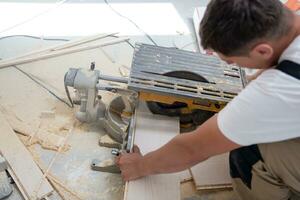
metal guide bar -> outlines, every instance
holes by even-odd
[[[230,78],[218,78],[214,77],[211,75],[202,74],[202,76],[206,78],[210,84],[219,87],[226,89],[224,88],[230,88],[234,89],[235,88],[240,90],[240,88],[241,82],[234,81]],[[193,80],[183,79],[177,79],[173,77],[169,77],[165,75],[161,75],[157,73],[153,72],[149,72],[145,71],[139,72],[140,71],[132,73],[132,77],[143,79],[156,79],[159,81],[160,79],[169,78],[168,80],[173,81],[177,81],[193,84],[202,83],[197,81],[191,82]]]
[[[233,80],[231,81],[240,81],[240,75],[239,70],[235,71],[231,70],[225,70],[227,69],[221,70],[223,71],[213,68],[214,69],[206,68],[207,65],[202,65],[200,62],[199,64],[194,66],[194,68],[193,72],[196,73],[205,75],[210,76],[214,75],[215,77],[222,78],[228,78]],[[163,64],[161,63],[147,63],[147,61],[143,60],[136,60],[135,64],[140,66],[144,71],[154,71],[154,69],[159,69],[160,73],[166,73],[172,71],[177,68],[180,68],[181,70],[190,71],[193,66],[189,64],[189,67],[184,67],[187,65],[185,64],[181,64],[179,65],[175,63],[172,63],[172,66]],[[137,69],[133,69],[134,72]],[[137,70],[141,72],[141,69]]]
[[[131,118],[129,127],[128,132],[127,139],[127,143],[125,149],[129,154],[130,151],[131,153],[133,148],[135,135],[136,124],[137,116],[137,112],[138,102],[135,108],[134,107],[134,112]]]
[[[209,89],[213,89],[218,91],[222,91],[234,93],[238,93],[242,88],[242,84],[238,88],[236,84],[232,84],[228,81],[227,80],[223,80],[223,82],[217,83],[211,84],[213,83],[208,83],[195,81],[186,79],[182,79],[178,78],[165,76],[156,74],[150,74],[138,73],[140,72],[133,74],[130,79],[130,82],[140,82],[141,84],[145,83],[162,83],[170,85],[174,85],[183,86],[187,88],[199,88],[200,90],[203,88]]]
[[[172,71],[177,68],[188,71],[193,70],[193,72],[198,73],[205,73],[208,75],[216,75],[222,78],[225,76],[229,76],[226,78],[234,78],[233,80],[237,79],[238,82],[240,78],[240,74],[238,68],[237,70],[227,69],[224,66],[223,68],[219,67],[208,67],[211,65],[207,64],[199,63],[196,64],[188,63],[188,67],[186,61],[181,63],[172,62],[171,65],[169,62],[168,64],[160,62],[150,62],[149,60],[137,59],[135,61],[135,65],[139,65],[141,70],[141,68],[142,68],[146,70],[153,71],[157,69],[162,73],[165,73],[169,71]]]
[[[223,97],[221,97],[217,94],[215,94],[203,91],[204,92],[200,92],[200,94],[195,92],[192,92],[178,88],[171,90],[171,88],[165,87],[156,87],[156,90],[153,90],[149,85],[141,84],[133,82],[130,87],[134,90],[139,90],[140,92],[144,91],[145,92],[151,92],[159,94],[161,93],[162,95],[167,94],[171,96],[188,98],[195,99],[204,99],[211,100],[215,101],[228,102],[233,99],[234,96],[232,95],[223,95]]]
[[[177,83],[175,84],[166,80],[157,81],[136,79],[133,77],[131,80],[130,88],[134,88],[140,91],[139,88],[142,89],[147,89],[147,91],[162,92],[168,90],[168,93],[173,93],[174,95],[190,97],[195,98],[193,97],[200,98],[207,98],[215,101],[215,97],[219,97],[221,99],[217,99],[220,100],[227,101],[237,95],[238,91],[227,90],[227,91],[218,90],[218,88],[213,87],[208,84],[205,86],[205,82],[201,85],[203,86],[195,85],[192,86],[184,84],[179,84]],[[208,98],[210,96],[213,98]]]
[[[201,74],[201,76],[205,77],[209,82],[215,84],[219,82],[223,83],[225,78],[228,84],[236,85],[239,85],[241,82],[240,78],[239,73],[226,73],[221,74],[217,72],[215,73],[208,73],[204,71],[201,72],[197,71],[191,71],[197,74]],[[134,74],[138,74],[136,73],[142,74],[146,76],[148,76],[152,74],[161,74],[159,75],[165,74],[165,73],[174,71],[174,67],[173,69],[168,67],[165,67],[168,69],[164,69],[160,71],[162,72],[155,72],[155,70],[153,70],[153,66],[149,65],[145,66],[145,67],[141,65],[143,67],[142,71],[133,69],[132,72]],[[190,71],[183,68],[180,68],[182,72],[183,71]],[[162,65],[161,67],[163,68],[164,66]]]

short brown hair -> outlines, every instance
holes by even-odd
[[[291,11],[286,8],[279,0],[211,0],[208,6],[200,25],[200,31],[201,45],[206,49],[210,49],[228,56],[247,54],[252,43],[261,39],[277,39],[288,33],[291,27],[291,23],[293,15]]]

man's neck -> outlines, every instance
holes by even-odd
[[[295,26],[296,26],[295,29],[297,30],[296,34],[295,38],[296,37],[300,35],[300,15],[295,15],[295,23],[296,21]]]
[[[274,46],[276,50],[275,55],[274,53],[275,58],[276,62],[272,64],[275,65],[276,65],[281,55],[284,51],[286,49],[287,49],[290,44],[299,36],[300,36],[300,16],[295,14],[294,15],[294,19],[293,26],[290,32],[281,40],[276,42]]]

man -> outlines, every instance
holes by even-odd
[[[136,146],[131,154],[124,153],[115,160],[122,172],[123,180],[130,180],[153,174],[177,172],[188,168],[212,156],[230,151],[230,172],[233,179],[234,188],[242,199],[290,199],[300,197],[300,81],[300,17],[292,12],[277,0],[211,0],[201,23],[200,33],[203,48],[215,51],[226,63],[234,63],[247,68],[258,68],[262,70],[260,75],[254,80],[234,99],[219,113],[211,118],[193,132],[177,136],[161,148],[142,156]]]

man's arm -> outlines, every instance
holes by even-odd
[[[116,162],[119,166],[121,170],[123,179],[126,180],[133,180],[145,176],[154,174],[175,172],[184,170],[212,156],[226,152],[241,147],[228,139],[222,134],[217,125],[217,114],[207,121],[196,130],[192,132],[179,135],[160,148],[143,156],[142,156],[137,147],[134,147],[134,153],[127,153],[123,154],[116,159]]]

